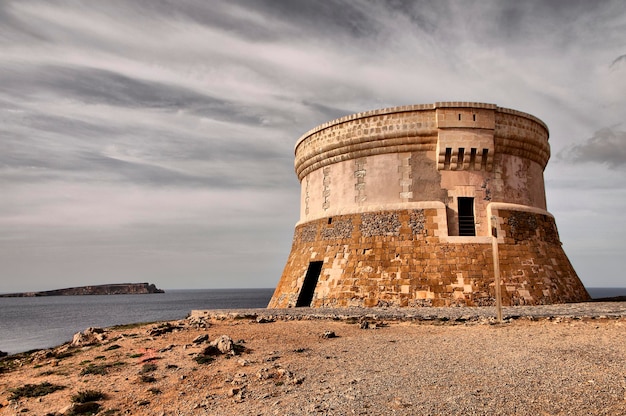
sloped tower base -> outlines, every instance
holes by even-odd
[[[422,203],[422,208],[404,210],[369,212],[321,219],[299,225],[296,229],[292,249],[281,279],[269,304],[269,308],[285,308],[299,306],[324,307],[351,307],[395,306],[408,307],[435,306],[487,306],[495,304],[494,274],[491,237],[440,237],[440,225],[445,225],[445,207],[441,204]],[[492,212],[498,220],[499,252],[504,305],[530,305],[586,301],[590,298],[562,249],[553,217],[549,213],[505,204],[493,204]],[[311,284],[315,288],[311,294],[303,293],[306,279],[318,279]],[[306,272],[315,264],[322,265],[317,277]]]

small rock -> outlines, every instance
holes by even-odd
[[[243,391],[243,388],[235,387],[233,388],[231,388],[228,392],[228,396],[230,397],[241,396]]]
[[[106,339],[106,335],[104,329],[100,328],[91,327],[84,330],[86,331],[76,333],[73,337],[72,342],[69,344],[73,347],[81,347],[96,344]]]
[[[275,322],[275,319],[272,317],[268,317],[258,316],[256,320],[257,323],[270,323]]]
[[[234,355],[235,353],[233,340],[227,335],[222,335],[211,343],[210,345],[216,347],[219,352],[223,354],[229,354]]]
[[[274,377],[274,374],[269,372],[269,369],[265,367],[263,368],[261,368],[256,374],[257,379],[262,380],[266,380]]]
[[[337,336],[334,331],[331,331],[327,330],[322,334],[322,338],[327,339],[334,338],[338,337]]]
[[[208,334],[204,334],[196,337],[192,342],[195,344],[200,344],[209,340],[209,338]]]
[[[8,356],[8,353],[0,350],[0,357],[4,357]]]
[[[166,347],[159,350],[157,350],[161,353],[172,350],[175,346],[174,344],[171,344]]]
[[[69,414],[96,414],[99,410],[101,406],[98,402],[87,402],[85,403],[76,403],[71,406],[69,410]]]

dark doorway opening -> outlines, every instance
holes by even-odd
[[[322,269],[323,261],[315,261],[310,263],[298,298],[296,303],[296,307],[309,307],[313,298],[314,292]]]
[[[458,197],[458,208],[459,230],[459,236],[475,236],[474,202],[474,198],[468,197]]]

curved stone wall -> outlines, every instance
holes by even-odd
[[[549,158],[548,130],[544,123],[532,115],[483,103],[449,102],[389,108],[351,115],[323,124],[302,136],[295,148],[295,170],[301,182],[301,211],[290,256],[270,306],[275,307],[306,306],[370,306],[390,304],[404,306],[450,305],[455,304],[478,305],[490,304],[493,298],[493,265],[486,251],[491,251],[492,215],[497,219],[500,235],[505,301],[512,305],[563,302],[588,299],[587,294],[561,247],[554,220],[546,210],[543,172]]]

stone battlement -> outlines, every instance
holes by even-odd
[[[545,168],[549,157],[548,128],[542,121],[531,115],[519,111],[498,107],[492,104],[456,102],[445,102],[427,105],[402,106],[355,114],[334,120],[311,130],[301,137],[295,147],[295,170],[300,180],[312,171],[341,161],[386,153],[432,150],[437,144],[437,139],[441,129],[479,129],[491,131],[491,139],[499,142],[499,151],[530,158]]]

